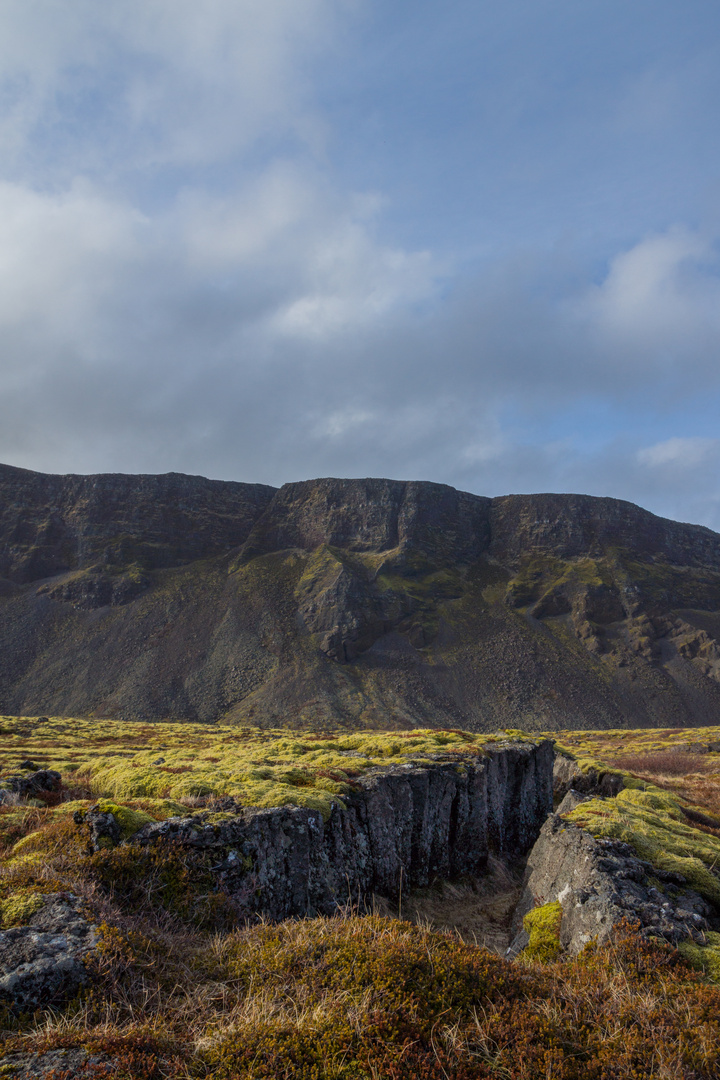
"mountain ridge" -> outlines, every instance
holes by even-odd
[[[549,493],[488,498],[430,482],[331,478],[296,482],[277,488],[177,474],[59,476],[0,466],[0,708],[8,713],[112,716],[355,726],[576,727],[710,723],[720,709],[720,536],[703,526],[673,522],[619,499]]]

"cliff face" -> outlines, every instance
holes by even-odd
[[[136,844],[174,843],[191,852],[213,852],[218,883],[246,917],[259,914],[273,919],[331,913],[349,901],[362,906],[374,895],[395,898],[405,889],[427,886],[436,878],[483,873],[489,852],[515,860],[531,847],[552,807],[552,746],[551,742],[488,745],[482,758],[472,754],[450,760],[380,768],[358,780],[358,790],[346,799],[347,807],[335,807],[326,823],[319,812],[297,807],[245,811],[220,822],[175,818],[145,827],[131,839]]]
[[[491,500],[490,525],[493,555],[518,564],[535,550],[563,559],[604,556],[612,549],[620,549],[625,555],[651,562],[661,560],[672,564],[720,570],[720,536],[705,527],[684,524],[658,517],[633,504],[620,500],[577,495],[540,494],[529,496],[507,496]]]
[[[170,566],[217,554],[242,543],[276,492],[272,487],[210,480],[177,474],[138,476],[111,474],[92,476],[54,476],[0,465],[0,576],[13,582],[26,583],[66,571],[92,566],[122,567],[136,562],[147,569]]]
[[[534,728],[678,725],[711,721],[720,709],[720,536],[705,528],[666,521],[623,501],[571,495],[510,496],[490,500],[431,483],[324,479],[273,488],[179,476],[47,476],[2,466],[0,477],[0,709],[10,713],[239,720],[263,723],[458,726],[479,730],[512,725]]]
[[[350,480],[322,479],[286,485],[280,489],[255,526],[243,550],[244,558],[291,548],[313,551],[324,545],[342,548],[348,552],[381,554],[392,551],[409,551],[444,562],[472,563],[488,548],[490,541],[490,512],[492,500],[460,492],[441,484],[384,480]]]

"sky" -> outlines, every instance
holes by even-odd
[[[411,0],[4,0],[0,8],[0,462],[48,472],[181,472],[273,485],[317,476],[423,478],[490,496],[514,492],[569,491],[629,499],[666,516],[720,528],[720,7],[715,0]]]

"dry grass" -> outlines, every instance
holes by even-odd
[[[105,1060],[75,1074],[95,1078],[114,1076],[144,1080],[208,1078],[223,1080],[368,1080],[490,1080],[501,1076],[510,1080],[711,1080],[720,1068],[720,989],[705,984],[672,949],[622,935],[612,945],[589,949],[576,960],[546,965],[513,965],[457,938],[388,918],[347,916],[343,918],[308,920],[242,930],[220,937],[152,927],[106,930],[96,991],[63,1013],[41,1015],[5,1036],[4,1053],[36,1053],[59,1047],[80,1048]]]
[[[511,941],[511,918],[522,892],[522,866],[511,869],[490,855],[486,872],[483,877],[450,882],[438,881],[428,888],[415,890],[394,904],[381,899],[376,899],[376,912],[383,915],[401,917],[427,929],[455,933],[463,942],[482,946],[499,955],[504,955]]]
[[[628,772],[633,776],[675,793],[694,805],[704,808],[720,819],[720,759],[714,754],[703,754],[671,749],[664,752],[627,754],[608,758],[608,764]]]
[[[496,863],[479,882],[444,883],[402,899],[402,921],[386,908],[366,918],[349,911],[340,917],[238,928],[230,912],[215,908],[199,919],[198,897],[208,890],[176,853],[142,863],[128,846],[90,856],[63,803],[57,807],[0,806],[0,834],[4,839],[0,892],[72,886],[104,923],[93,991],[62,1008],[32,1017],[7,1017],[2,1045],[5,1062],[67,1047],[73,1064],[53,1080],[208,1080],[572,1080],[714,1080],[720,1073],[720,989],[692,970],[675,949],[637,939],[627,928],[609,945],[588,948],[580,957],[551,963],[509,962],[480,945],[502,950],[519,881]],[[218,730],[181,726],[182,745],[172,744],[176,725],[131,726],[99,735],[50,722],[45,742],[26,725],[16,724],[5,762],[27,756],[53,767],[65,753],[65,799],[102,795],[92,778],[100,761],[120,768],[166,758],[156,770],[167,782],[182,781],[197,770],[186,768],[192,755],[218,774],[232,755],[255,769],[284,769],[303,760],[303,775],[290,774],[297,786],[306,777],[331,784],[378,761],[401,760],[417,752],[460,752],[480,745],[480,737],[456,732],[414,732],[359,736],[235,732],[230,742]],[[613,765],[712,811],[718,800],[718,756],[678,748],[676,744],[701,741],[695,732],[564,732],[559,741],[581,754]],[[163,817],[172,805],[149,797],[126,800],[129,807]],[[25,846],[35,860],[8,860],[13,843],[34,833]],[[186,793],[182,805],[208,806],[214,793]],[[720,833],[712,825],[690,822],[712,847]]]

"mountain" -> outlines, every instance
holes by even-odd
[[[426,482],[324,479],[271,487],[184,476],[51,476],[0,465],[0,711],[11,714],[93,715],[134,719],[168,718],[278,725],[397,727],[420,725],[489,730],[500,726],[536,729],[677,726],[717,722],[720,715],[720,535],[702,527],[665,520],[624,501],[576,495],[518,495],[489,499]]]

